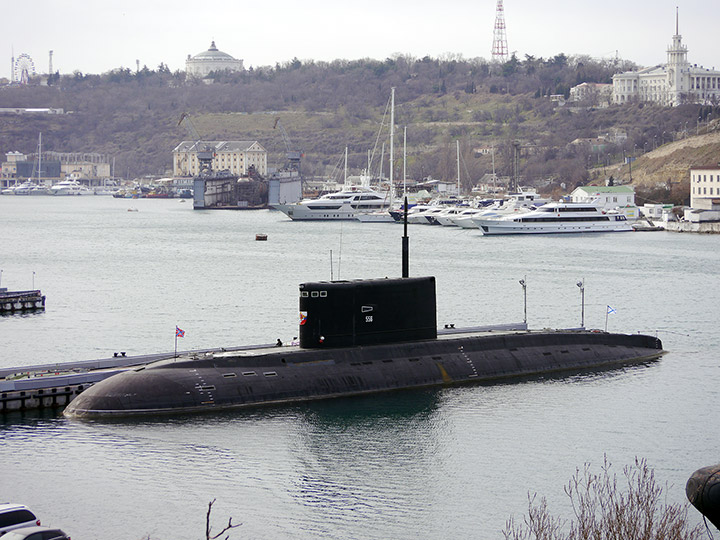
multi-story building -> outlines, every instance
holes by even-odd
[[[211,168],[216,171],[227,170],[238,176],[246,176],[251,166],[259,175],[267,176],[267,151],[256,141],[183,141],[173,151],[173,177],[186,177],[197,176],[200,172],[200,164],[197,153],[211,151],[213,156]]]
[[[720,163],[715,166],[703,166],[691,168],[690,173],[691,178],[690,187],[690,205],[693,209],[708,210],[717,210],[720,206]]]
[[[243,71],[243,59],[237,59],[226,53],[218,50],[213,40],[210,48],[194,56],[188,55],[186,62],[186,75],[203,78],[213,72],[232,71]]]
[[[720,100],[720,72],[689,64],[687,57],[688,49],[682,42],[682,37],[679,33],[678,19],[676,14],[676,32],[672,39],[672,43],[667,50],[667,63],[637,71],[621,73],[613,76],[613,103],[620,104],[630,102],[653,102],[668,106],[675,106],[686,103],[717,104]]]
[[[0,167],[0,176],[3,180],[12,178],[16,178],[17,172],[17,163],[27,161],[27,157],[25,154],[15,151],[10,152],[6,153],[6,159]],[[6,187],[4,183],[2,187]]]
[[[30,178],[41,183],[49,184],[67,178],[72,178],[90,186],[105,185],[111,174],[109,159],[107,155],[94,153],[65,153],[48,151],[42,153],[42,160],[38,159],[38,154],[27,155],[19,152],[6,152],[6,160],[2,163],[0,177],[0,185],[5,187]]]
[[[80,181],[85,180],[106,179],[111,177],[111,167],[109,158],[106,154],[92,153],[73,153],[47,152],[46,155],[51,160],[59,161],[61,165],[61,173],[66,176]],[[89,185],[96,185],[93,181]]]

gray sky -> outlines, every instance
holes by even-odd
[[[214,38],[219,49],[245,61],[245,67],[271,65],[296,58],[320,60],[371,58],[383,59],[396,54],[441,57],[449,53],[469,58],[491,57],[496,0],[362,0],[353,2],[325,0],[247,2],[243,0],[188,1],[184,0],[118,0],[112,3],[101,0],[30,0],[22,3],[15,1],[18,9],[4,9],[0,39],[0,77],[10,77],[12,51],[31,55],[38,73],[48,72],[48,50],[54,50],[53,70],[65,74],[78,70],[84,73],[102,73],[120,67],[135,68],[136,59],[153,70],[163,61],[172,71],[183,69],[186,56],[206,50]],[[719,0],[609,0],[586,2],[579,0],[505,0],[505,17],[509,50],[523,60],[526,54],[547,58],[562,52],[568,55],[585,54],[598,58],[619,57],[647,66],[666,62],[666,50],[675,31],[675,7],[680,7],[680,33],[689,50],[689,61],[708,68],[720,68],[720,50],[717,39],[720,16]]]

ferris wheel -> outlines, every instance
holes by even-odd
[[[27,53],[22,53],[15,59],[14,66],[14,79],[21,84],[28,84],[30,76],[34,76],[36,72],[33,60]]]

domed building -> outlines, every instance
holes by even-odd
[[[204,78],[212,72],[223,71],[243,71],[243,59],[236,59],[230,55],[217,49],[214,40],[213,40],[209,49],[194,56],[188,55],[186,62],[186,74],[200,78]]]

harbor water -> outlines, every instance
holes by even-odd
[[[570,518],[572,509],[562,489],[576,470],[589,462],[598,473],[605,456],[618,474],[637,457],[648,461],[670,502],[685,503],[684,484],[694,470],[718,462],[717,410],[720,376],[717,316],[720,303],[720,236],[662,232],[486,237],[473,230],[410,225],[410,275],[436,275],[439,325],[471,326],[523,321],[523,278],[527,283],[527,315],[530,328],[579,328],[583,316],[579,281],[584,281],[585,327],[657,335],[668,352],[657,361],[640,366],[487,385],[431,389],[210,414],[104,421],[71,421],[49,411],[0,415],[0,500],[27,504],[48,525],[61,527],[77,539],[195,539],[203,537],[208,503],[213,500],[213,528],[218,533],[230,517],[241,525],[230,538],[363,539],[497,539],[511,515],[522,521],[531,495],[545,496],[552,513]],[[14,290],[41,289],[47,298],[45,312],[0,317],[0,367],[101,358],[123,351],[128,355],[174,351],[176,325],[186,331],[177,344],[179,350],[291,341],[298,331],[298,284],[309,281],[400,276],[401,226],[386,223],[294,222],[274,211],[193,211],[191,201],[97,197],[1,197],[0,202],[0,286]],[[690,508],[691,522],[701,524],[702,516]],[[256,234],[267,234],[267,241],[255,241]]]

